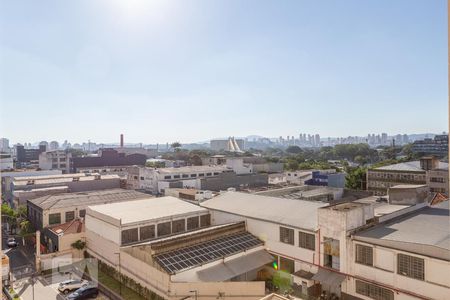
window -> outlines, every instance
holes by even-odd
[[[184,174],[183,173],[182,178],[188,178],[190,176],[188,174]]]
[[[285,271],[291,274],[294,273],[294,265],[295,265],[293,260],[282,257],[280,257],[280,270]]]
[[[138,241],[138,228],[134,228],[130,229],[122,230],[122,245]]]
[[[149,240],[150,239],[155,238],[155,225],[150,225],[148,226],[143,226],[139,228],[140,232],[140,239],[141,241],[145,240]]]
[[[398,274],[413,278],[415,279],[424,280],[424,259],[403,254],[398,254],[397,257],[397,272]]]
[[[169,235],[171,232],[171,222],[167,222],[163,223],[157,224],[157,229],[158,237],[166,235]]]
[[[61,222],[61,214],[59,213],[52,213],[54,214],[49,214],[49,225],[60,224]]]
[[[216,176],[220,174],[218,172],[214,172],[215,177]]]
[[[302,232],[299,232],[299,247],[311,250],[315,250],[315,235]]]
[[[294,245],[294,230],[292,229],[287,228],[283,227],[280,227],[280,242],[286,243],[289,244]]]
[[[199,217],[189,217],[191,218],[187,218],[187,230],[191,230],[195,229],[199,227]]]
[[[65,222],[68,222],[74,220],[75,216],[75,212],[73,211],[68,211],[70,212],[65,212]]]
[[[180,177],[180,175],[174,175],[173,178],[175,179],[179,179]]]
[[[356,262],[362,264],[370,266],[373,266],[373,248],[371,247],[358,244],[356,246]]]
[[[376,300],[394,300],[394,296],[393,291],[389,290],[376,285],[358,280],[356,280],[356,293],[363,295]]]
[[[204,215],[200,216],[200,227],[206,227],[211,225],[210,215],[208,214],[206,215]]]
[[[140,180],[144,180],[144,177],[142,176],[141,175]]]
[[[198,174],[199,177],[204,177],[206,175],[203,173]]]
[[[195,178],[197,177],[197,174],[191,174],[190,177]]]
[[[171,176],[169,174],[168,176],[164,176],[164,179],[171,179]]]
[[[213,174],[211,173],[206,173],[206,176],[211,176]]]
[[[84,209],[83,209],[79,211],[79,216],[82,218],[84,218],[86,214],[86,210]]]
[[[172,221],[172,233],[177,233],[186,231],[185,230],[185,219],[180,219],[182,220],[178,220]]]

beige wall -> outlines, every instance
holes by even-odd
[[[397,289],[440,300],[448,299],[450,292],[450,262],[397,250],[369,244],[357,241],[353,241],[348,245],[349,249],[348,257],[349,273],[355,276],[364,278],[369,281],[371,280],[377,282],[380,286],[384,285],[389,286],[393,289]],[[423,281],[411,278],[397,274],[397,253],[401,253],[425,259],[425,280]],[[355,252],[356,243],[373,247],[373,262],[374,266],[368,266],[361,264],[355,262]],[[345,292],[363,299],[370,299],[356,293],[354,278],[347,283]],[[417,299],[419,298],[403,293],[398,293],[394,292],[395,299]]]

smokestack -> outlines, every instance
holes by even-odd
[[[120,147],[123,148],[124,146],[124,139],[123,134],[120,134]]]

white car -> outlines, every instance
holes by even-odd
[[[58,289],[61,293],[66,294],[67,294],[72,291],[79,289],[79,288],[87,286],[89,282],[86,280],[78,280],[70,279],[72,280],[67,280],[60,283],[58,287]]]
[[[12,237],[7,239],[7,243],[8,247],[14,247],[18,246],[18,244],[15,238]]]

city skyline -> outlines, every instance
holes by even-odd
[[[283,6],[270,2],[244,3],[237,1],[198,2],[132,0],[128,1],[24,2],[2,2],[0,13],[0,47],[1,133],[12,140],[40,141],[50,137],[61,142],[68,138],[79,141],[95,140],[114,141],[119,133],[124,133],[129,141],[169,141],[194,142],[227,135],[244,136],[253,134],[277,137],[288,128],[299,128],[304,132],[314,132],[324,136],[362,136],[376,128],[381,132],[442,132],[447,126],[447,94],[447,42],[445,1],[379,1],[365,4],[358,1],[313,3],[309,2],[291,2]],[[424,107],[433,108],[433,118],[424,113]]]

